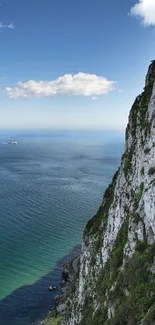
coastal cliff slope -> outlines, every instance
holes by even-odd
[[[87,224],[84,232],[79,271],[77,278],[66,302],[66,313],[62,323],[66,325],[134,325],[138,324],[145,325],[153,325],[155,320],[155,61],[152,61],[146,77],[144,91],[136,99],[130,111],[129,120],[126,131],[126,137],[125,152],[122,157],[121,166],[114,176],[112,182],[104,194],[103,202],[95,216]]]

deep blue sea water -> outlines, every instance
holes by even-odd
[[[47,289],[50,284],[59,282],[62,267],[67,255],[71,253],[73,248],[81,243],[83,229],[87,221],[96,211],[101,203],[104,192],[120,162],[120,158],[124,148],[124,135],[120,133],[100,132],[68,132],[24,133],[11,134],[11,132],[2,132],[0,136],[0,253],[0,325],[28,325],[40,318],[48,311],[52,303],[52,294]],[[18,141],[18,145],[7,145],[10,134]]]

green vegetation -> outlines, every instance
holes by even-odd
[[[149,153],[151,149],[150,148],[146,148],[144,151],[145,154],[148,154]]]
[[[140,122],[141,128],[145,130],[145,136],[146,136],[150,133],[150,129],[151,127],[152,121],[149,121],[147,117],[148,104],[149,104],[151,98],[153,87],[154,82],[154,78],[152,78],[148,84],[146,86],[142,95],[142,98],[140,106]],[[153,73],[154,73],[155,68],[154,64],[152,65]]]
[[[131,192],[123,193],[127,202],[124,208],[124,219],[117,236],[112,251],[109,245],[109,258],[103,269],[98,269],[99,275],[95,277],[96,267],[95,269],[96,258],[99,254],[102,247],[104,232],[106,228],[108,219],[108,215],[111,205],[115,206],[114,197],[116,181],[118,177],[118,171],[114,177],[112,183],[105,192],[104,196],[104,200],[96,215],[90,220],[86,226],[84,236],[86,246],[91,243],[90,247],[91,261],[91,276],[86,279],[84,290],[84,303],[81,309],[82,319],[79,325],[141,325],[144,319],[143,325],[155,325],[155,274],[152,273],[151,269],[155,264],[155,243],[151,245],[147,242],[147,236],[142,212],[143,206],[143,197],[144,185],[143,181],[137,189],[131,189]],[[129,177],[132,172],[132,159],[137,141],[137,137],[141,132],[140,145],[144,147],[146,137],[150,134],[153,116],[150,121],[148,114],[148,106],[152,94],[152,90],[155,78],[155,61],[152,62],[147,78],[147,82],[142,95],[137,97],[130,113],[129,122],[126,133],[126,141],[131,133],[132,136],[131,145],[122,157],[122,165],[124,168],[124,173],[128,186],[129,181]],[[128,230],[133,231],[133,245],[135,248],[133,255],[130,257],[130,245],[128,242]],[[143,235],[143,240],[139,240],[138,231],[138,223],[142,227]],[[110,306],[114,312],[113,317],[108,320],[108,309]],[[155,167],[151,167],[148,172],[150,177],[155,174]],[[144,153],[149,154],[151,148],[145,148]],[[141,175],[144,175],[144,166],[141,170]],[[151,183],[155,186],[154,178]]]
[[[93,248],[91,252],[91,266],[95,265],[96,261],[96,255],[99,254],[101,255],[101,250],[103,239],[103,234],[105,230],[107,225],[108,215],[109,209],[113,202],[114,198],[114,193],[116,181],[118,176],[119,170],[115,173],[115,174],[112,180],[112,182],[107,189],[104,194],[104,200],[97,213],[87,224],[84,233],[85,245],[87,246],[89,242],[89,238],[90,234],[92,236],[93,234],[92,248]]]
[[[116,314],[110,324],[113,325],[127,324],[131,324],[138,325],[140,321],[144,318],[147,312],[151,307],[154,303],[155,295],[155,277],[149,270],[149,266],[153,263],[155,252],[155,245],[150,246],[143,242],[142,244],[138,243],[138,247],[136,248],[136,252],[132,258],[126,263],[124,271],[120,273],[118,278],[119,282],[119,288],[117,285],[115,289],[117,291],[114,296],[120,297],[119,302],[116,308]],[[124,295],[122,300],[121,294],[126,288],[130,294],[128,296]],[[131,322],[129,321],[131,318]]]
[[[146,241],[137,241],[135,254],[129,259],[127,259],[123,270],[121,268],[123,261],[123,253],[125,245],[127,241],[128,233],[128,217],[123,224],[118,234],[114,248],[111,254],[110,258],[105,267],[102,271],[96,285],[97,299],[99,307],[95,313],[92,299],[87,292],[82,312],[83,318],[80,325],[103,325],[139,325],[141,320],[145,317],[145,325],[153,325],[152,320],[154,320],[155,312],[155,307],[154,303],[155,299],[155,275],[153,275],[149,269],[154,260],[155,254],[155,244],[149,246]],[[115,317],[108,321],[107,312],[104,302],[105,302],[106,292],[108,293],[107,298],[108,304],[115,306]],[[127,296],[126,292],[130,293]],[[111,290],[112,286],[114,290]]]
[[[126,263],[124,270],[121,270],[120,269],[116,279],[115,277],[116,284],[113,290],[109,291],[110,287],[114,281],[111,281],[111,271],[109,268],[109,274],[106,274],[106,276],[100,278],[100,282],[101,294],[99,291],[99,300],[100,306],[104,306],[105,295],[105,291],[108,290],[108,299],[110,304],[115,305],[115,315],[112,319],[107,322],[107,311],[105,307],[103,307],[103,314],[102,311],[102,307],[100,307],[98,311],[92,317],[91,323],[95,324],[120,325],[131,324],[136,325],[140,324],[140,321],[144,318],[150,308],[150,310],[146,318],[146,325],[152,325],[151,321],[154,320],[155,308],[151,308],[154,304],[155,298],[155,276],[150,272],[149,267],[153,262],[155,254],[155,245],[149,246],[146,242],[142,242],[137,244],[136,252],[131,259],[129,259]],[[129,295],[124,294],[128,290]],[[104,293],[101,292],[104,287]],[[87,325],[90,323],[81,323]],[[124,244],[125,240],[126,236],[124,236]],[[105,274],[108,270],[107,266]],[[118,247],[121,245],[120,241]],[[116,270],[118,265],[116,264]]]
[[[141,183],[140,186],[139,192],[137,193],[135,193],[134,200],[134,207],[135,211],[138,209],[139,203],[143,193],[144,187],[144,183]]]
[[[129,158],[128,156],[125,160],[124,167],[124,172],[126,179],[128,176],[128,175],[132,170],[132,162]]]
[[[93,301],[92,297],[86,294],[85,295],[85,299],[83,307],[83,313],[82,311],[83,317],[83,318],[81,322],[80,321],[80,325],[84,325],[91,324],[92,322],[92,316],[94,311],[93,308]]]
[[[155,307],[154,303],[155,299],[155,275],[153,275],[149,269],[154,260],[155,254],[155,244],[151,245],[148,245],[146,240],[142,241],[137,240],[135,253],[131,259],[126,259],[125,262],[124,269],[121,268],[123,263],[124,248],[127,242],[128,236],[128,221],[130,217],[137,224],[142,220],[139,214],[135,212],[126,215],[126,219],[122,225],[116,239],[114,247],[109,259],[101,273],[96,284],[97,299],[99,307],[95,313],[94,312],[93,300],[89,295],[89,286],[87,286],[85,301],[82,312],[83,318],[80,325],[103,325],[139,325],[141,320],[145,317],[145,325],[153,325],[152,320],[154,320],[155,312]],[[107,303],[115,306],[115,317],[108,321],[107,312],[107,307],[105,307],[105,301],[106,293],[108,293],[107,298]],[[137,201],[139,201],[142,195],[144,185],[142,182],[138,193],[134,195]],[[130,293],[127,296],[126,292]]]
[[[137,128],[138,128],[145,131],[145,137],[147,137],[150,133],[153,117],[149,120],[147,115],[148,105],[150,101],[152,93],[154,81],[155,69],[155,61],[153,61],[151,67],[151,71],[149,75],[149,81],[141,95],[137,97],[132,107],[130,114],[129,120],[130,122],[127,127],[127,133],[131,131],[132,136],[133,140],[133,143],[136,143],[136,134]],[[142,137],[142,144],[144,144],[144,140]],[[127,134],[126,135],[127,138]]]
[[[123,254],[124,248],[128,238],[128,216],[121,227],[116,239],[115,246],[112,252],[110,259],[110,268],[111,278],[114,279],[115,279],[118,271],[121,266],[122,266],[123,262]]]
[[[154,174],[155,174],[155,167],[150,167],[149,172],[148,170],[148,175],[151,176]]]
[[[130,215],[131,218],[136,225],[138,225],[139,222],[143,220],[141,218],[139,214],[140,213],[135,212],[131,212]]]
[[[45,325],[60,325],[61,323],[61,317],[59,316],[57,317],[50,317],[45,319],[42,324]]]
[[[144,175],[144,167],[142,167],[141,171],[141,175]]]
[[[147,314],[144,320],[144,325],[154,325],[155,323],[155,303],[150,309]]]
[[[137,240],[136,251],[140,253],[143,253],[147,247],[147,242],[145,241],[141,241]]]
[[[106,190],[104,194],[104,199],[103,204],[102,204],[97,212],[97,214],[91,219],[88,222],[85,229],[85,235],[90,234],[96,234],[99,229],[101,225],[101,222],[103,222],[102,229],[102,234],[103,232],[103,231],[106,227],[107,223],[108,213],[110,207],[113,202],[114,198],[114,192],[116,181],[118,176],[119,170],[115,173],[112,182]]]
[[[115,245],[110,257],[105,267],[101,272],[97,282],[95,292],[97,292],[97,299],[100,306],[100,308],[96,311],[94,315],[93,316],[94,310],[93,301],[92,299],[88,294],[89,291],[85,290],[86,296],[85,302],[84,304],[82,313],[84,316],[80,324],[81,325],[90,325],[91,323],[94,325],[111,324],[107,322],[107,309],[104,305],[106,291],[110,289],[113,284],[116,280],[119,273],[120,267],[122,266],[123,262],[123,252],[128,236],[128,215],[126,219],[122,225],[116,239]]]
[[[128,123],[127,132],[131,131],[132,136],[133,138],[133,142],[136,138],[136,133],[138,120],[137,116],[138,116],[139,105],[140,99],[139,97],[137,98],[136,99],[131,109],[129,120],[130,120],[130,126]]]

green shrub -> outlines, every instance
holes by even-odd
[[[145,154],[148,154],[149,153],[151,149],[150,148],[146,148],[144,151]]]
[[[111,295],[114,299],[116,307],[116,313],[114,318],[112,319],[111,324],[116,325],[124,324],[129,324],[138,325],[140,321],[144,318],[148,311],[154,303],[155,297],[155,279],[153,274],[149,271],[149,267],[152,263],[154,259],[155,249],[155,245],[149,246],[146,242],[138,243],[136,252],[131,259],[129,259],[125,266],[124,270],[120,273],[117,279],[118,283],[115,287],[115,291]],[[125,288],[128,288],[129,296],[123,296],[122,293]],[[146,323],[146,325],[153,325],[153,323]],[[155,310],[153,310],[151,315],[154,315]],[[154,316],[150,316],[151,319]]]
[[[134,222],[137,226],[139,222],[143,220],[141,218],[139,214],[140,213],[135,212],[131,212],[133,213],[130,213],[130,216],[133,222]]]
[[[155,173],[155,167],[150,167],[149,172],[148,170],[148,175],[151,176]]]
[[[116,181],[118,176],[119,170],[115,173],[115,174],[112,180],[112,183],[109,185],[104,194],[104,198],[103,203],[98,210],[96,215],[91,218],[88,222],[85,229],[85,234],[89,233],[93,234],[97,233],[101,224],[102,221],[103,223],[103,227],[102,232],[103,234],[103,230],[106,228],[108,215],[109,209],[114,199],[114,193]]]
[[[137,241],[136,250],[138,252],[143,253],[147,247],[147,245],[146,241],[138,241],[140,240]]]
[[[96,325],[100,325],[104,324],[105,319],[107,319],[107,309],[103,306],[99,308],[95,313],[93,317],[93,322],[91,322],[91,324]]]
[[[144,325],[155,325],[155,303],[150,309],[147,314],[145,318],[144,319]]]
[[[131,171],[132,169],[132,161],[128,158],[125,159],[124,168],[124,172],[126,179],[128,175]]]
[[[141,171],[141,175],[144,175],[144,167],[142,167]]]
[[[135,193],[134,200],[134,209],[137,210],[139,205],[140,200],[142,196],[144,188],[144,183],[141,183],[140,185],[139,192],[137,193]]]
[[[116,239],[114,248],[111,254],[110,263],[110,270],[112,278],[115,278],[117,274],[119,268],[122,266],[123,262],[123,255],[124,247],[127,241],[128,235],[128,219],[125,220],[119,231]]]

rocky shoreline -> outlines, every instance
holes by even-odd
[[[55,305],[55,306],[57,313],[63,316],[65,313],[65,302],[69,291],[72,285],[73,283],[74,285],[74,280],[78,273],[79,269],[80,256],[78,255],[79,256],[75,256],[68,264],[64,265],[64,268],[62,272],[62,280],[60,284],[61,290],[60,289],[60,294],[54,297]]]
[[[79,270],[80,258],[80,254],[79,254],[75,256],[69,261],[69,262],[65,264],[63,268],[61,277],[61,281],[58,287],[58,292],[56,292],[56,294],[53,299],[54,303],[54,307],[50,310],[47,316],[43,319],[35,323],[32,323],[32,325],[57,325],[61,318],[61,317],[65,315],[66,306],[66,302],[69,290],[71,289],[74,284],[75,277],[76,278],[77,278]]]

